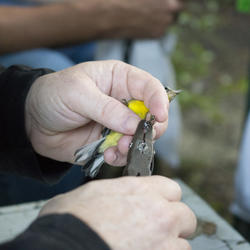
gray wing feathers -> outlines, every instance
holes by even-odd
[[[75,155],[75,163],[78,165],[85,165],[97,152],[97,150],[99,146],[105,139],[105,137],[102,137],[102,138],[98,140],[93,142],[93,143],[88,144],[80,148],[76,151],[74,157]]]
[[[103,154],[98,154],[96,158],[88,164],[86,165],[88,166],[83,166],[83,169],[86,175],[92,178],[93,178],[98,174],[100,169],[104,162],[104,158]]]
[[[97,175],[100,169],[104,162],[104,157],[102,153],[98,153],[98,149],[100,144],[105,140],[105,137],[102,137],[102,138],[98,140],[84,146],[78,149],[75,153],[75,164],[83,166],[83,171],[85,172],[86,176],[93,178]]]

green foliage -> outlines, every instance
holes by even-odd
[[[221,9],[234,4],[234,1],[229,0],[219,1],[211,0],[200,3],[194,2],[190,3],[187,10],[180,17],[178,25],[174,30],[180,38],[176,49],[173,55],[173,61],[176,71],[178,87],[186,91],[178,97],[183,110],[186,111],[191,108],[196,108],[201,110],[201,112],[213,122],[222,122],[224,114],[220,107],[221,99],[229,98],[232,95],[236,93],[245,93],[247,90],[247,84],[246,79],[242,79],[238,80],[231,77],[230,73],[217,71],[214,67],[218,60],[217,55],[211,47],[206,47],[202,41],[203,40],[214,36],[215,30],[219,27],[223,27],[224,23],[223,19],[220,14]],[[182,34],[185,33],[185,38],[189,33],[195,36],[186,41],[182,40]]]
[[[183,93],[178,96],[183,113],[183,121],[182,160],[179,176],[212,205],[221,214],[229,219],[228,207],[232,199],[232,192],[233,188],[232,181],[235,168],[242,125],[245,109],[245,100],[247,88],[246,63],[248,59],[247,54],[247,47],[239,34],[244,33],[249,34],[246,23],[237,12],[235,6],[236,0],[202,0],[188,2],[188,8],[180,17],[179,23],[174,29],[179,39],[177,48],[173,55],[173,61],[175,66],[178,88],[183,89]]]
[[[184,111],[191,108],[197,108],[201,110],[204,114],[214,121],[221,121],[222,117],[218,109],[218,105],[216,99],[214,95],[210,93],[206,93],[204,89],[206,88],[205,83],[200,79],[208,78],[211,70],[211,66],[214,60],[215,60],[215,56],[213,52],[204,48],[201,44],[197,42],[193,42],[188,45],[184,45],[180,42],[176,51],[173,56],[173,61],[176,69],[177,79],[178,84],[181,88],[185,90],[179,97],[180,103]]]
[[[248,13],[250,13],[250,0],[237,0],[237,10],[241,12]]]

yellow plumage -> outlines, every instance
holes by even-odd
[[[136,100],[132,100],[128,102],[128,108],[135,112],[141,119],[145,119],[146,116],[149,110],[145,105],[143,101]]]
[[[101,167],[104,162],[104,158],[103,154],[105,150],[112,146],[116,146],[119,140],[123,135],[120,133],[114,131],[110,131],[106,136],[92,143],[86,145],[82,147],[75,152],[75,163],[83,166],[86,176],[95,177],[98,173]],[[126,103],[127,107],[136,113],[141,119],[145,119],[147,114],[149,110],[145,105],[143,101],[137,100],[131,100]],[[170,103],[174,98],[180,91],[176,91],[169,88],[165,87]]]
[[[106,137],[105,141],[99,146],[98,153],[102,153],[108,148],[114,146],[116,146],[119,140],[122,136],[122,134],[114,131],[111,131]],[[146,116],[149,110],[145,105],[143,101],[135,100],[130,100],[127,104],[128,108],[135,112],[141,119],[144,119]]]

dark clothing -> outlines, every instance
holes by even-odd
[[[6,173],[0,175],[0,206],[9,205],[37,200],[48,199],[60,193],[66,192],[80,185],[84,182],[84,174],[78,166],[71,167],[70,164],[64,163],[65,167],[63,169],[62,164],[35,154],[32,149],[30,144],[26,137],[24,126],[24,105],[25,99],[30,87],[35,79],[40,76],[52,72],[50,69],[41,69],[31,70],[30,68],[22,66],[12,66],[0,74],[0,115],[1,119],[0,128],[0,159],[1,171]],[[58,176],[65,176],[58,183]],[[44,181],[54,185],[49,187]],[[32,179],[28,177],[36,178],[37,180]]]
[[[36,78],[51,71],[45,69],[31,70],[25,67],[12,66],[0,74],[0,122],[0,166],[2,172],[15,173],[25,176],[28,176],[52,183],[58,180],[58,176],[65,173],[65,170],[69,169],[70,164],[62,163],[40,156],[34,152],[26,135],[24,117],[25,100],[28,92],[32,84]],[[62,164],[66,165],[62,168]]]
[[[0,250],[111,250],[105,243],[93,230],[70,214],[65,214],[63,215],[50,215],[42,217],[38,219],[23,233],[14,240],[10,242],[0,245]]]
[[[53,183],[57,181],[67,172],[71,165],[67,163],[59,162],[43,157],[35,153],[27,137],[25,130],[24,115],[25,99],[30,88],[35,79],[40,76],[52,72],[47,69],[41,69],[33,70],[29,68],[21,66],[13,66],[5,70],[0,68],[0,172],[14,173],[38,179],[49,183]],[[0,246],[0,250],[5,249],[7,250],[22,249],[42,250],[47,249],[59,250],[90,249],[110,249],[96,233],[85,224],[73,216],[68,214],[62,215],[51,215],[42,217],[37,220],[22,234],[12,241]]]

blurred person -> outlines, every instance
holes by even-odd
[[[105,49],[99,54],[102,42],[81,43],[96,39],[115,38],[130,38],[161,37],[175,18],[176,13],[182,8],[181,1],[177,0],[157,0],[158,4],[150,0],[137,0],[132,3],[125,1],[91,1],[93,0],[60,2],[42,1],[36,1],[0,0],[0,34],[2,38],[0,42],[0,63],[6,66],[14,64],[23,64],[33,67],[46,67],[56,70],[64,69],[82,61],[87,61],[95,59],[124,59],[124,50],[120,49],[118,58]],[[5,205],[49,198],[57,194],[74,188],[84,182],[84,173],[77,167],[73,167],[61,181],[52,187],[48,187],[43,184],[24,177],[8,175],[0,175],[0,186],[3,191],[0,200],[0,205]],[[153,69],[135,61],[147,62],[141,56],[145,55],[144,50],[139,53],[133,52],[134,56],[131,63],[150,72],[156,77],[174,87],[174,75],[170,63],[166,61],[165,52],[160,48],[161,40],[152,40],[150,47],[146,46],[146,50],[151,52],[147,60],[149,65],[159,65]],[[177,142],[180,135],[178,128],[181,123],[177,101],[172,106],[170,128],[175,133],[169,133],[156,144],[157,151],[174,166],[178,166]],[[115,49],[114,43],[124,43],[118,40],[107,42]],[[143,48],[145,47],[139,40],[135,48]]]
[[[53,73],[47,69],[33,69],[22,66],[14,66],[7,69],[0,68],[0,120],[0,171],[25,175],[51,183],[58,181],[72,165],[74,151],[84,144],[91,142],[100,137],[103,125],[124,134],[116,147],[109,148],[104,152],[106,161],[113,165],[124,165],[130,142],[140,119],[133,112],[120,102],[120,98],[143,100],[156,119],[154,127],[156,139],[163,134],[167,126],[168,112],[168,99],[164,89],[159,81],[147,73],[129,65],[118,61],[99,61],[80,64],[62,71]],[[15,239],[0,246],[0,249],[73,249],[129,249],[133,250],[170,249],[191,249],[185,238],[195,230],[196,220],[192,211],[180,201],[181,197],[180,186],[168,178],[157,176],[149,177],[126,177],[109,180],[93,181],[68,193],[53,198],[42,208],[39,218],[23,233]],[[145,239],[145,235],[151,235]]]
[[[233,202],[231,206],[231,211],[234,216],[233,221],[234,226],[250,243],[250,186],[249,182],[250,178],[250,156],[249,152],[250,146],[250,63],[249,61],[248,70],[248,82],[247,105],[246,118],[244,124],[244,128],[239,154],[237,166],[235,176],[235,197]],[[249,14],[250,12],[250,0],[237,0],[237,10],[242,13]]]
[[[84,59],[89,60],[92,56],[93,48],[81,48],[82,44],[75,48],[78,52],[78,59],[76,52],[72,57],[73,49],[69,48],[61,50],[54,50],[55,47],[78,44],[99,39],[141,38],[160,37],[165,34],[166,28],[170,25],[181,6],[180,0],[157,0],[157,2],[150,0],[137,0],[133,2],[123,1],[83,0],[57,2],[51,1],[25,1],[1,0],[2,4],[0,8],[0,34],[2,38],[0,42],[0,53],[3,57],[0,62],[5,66],[9,66],[12,63],[26,63],[21,60],[27,60],[27,66],[38,67],[48,67],[53,66],[52,70],[59,70]],[[88,55],[80,55],[83,49]],[[16,4],[26,4],[26,6],[20,6]],[[39,48],[42,50],[31,50]],[[18,53],[12,54],[19,51],[23,51]]]
[[[234,225],[237,230],[250,242],[250,187],[249,183],[250,177],[250,156],[249,152],[250,146],[250,110],[248,105],[246,121],[245,120],[244,128],[239,155],[238,162],[235,175],[235,196],[233,204],[231,206],[231,211],[234,216]],[[249,87],[250,85],[250,63],[249,65]],[[250,99],[250,94],[248,97],[248,104]]]

